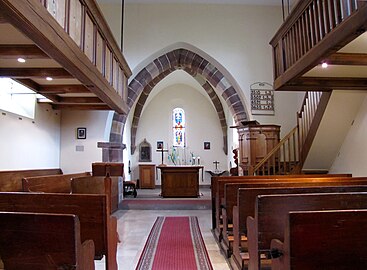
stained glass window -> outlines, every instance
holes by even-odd
[[[173,146],[180,147],[184,147],[185,145],[186,138],[185,137],[185,129],[186,125],[185,114],[184,110],[181,108],[175,108],[173,111],[172,115],[173,131]]]

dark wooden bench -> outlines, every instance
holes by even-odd
[[[350,174],[303,174],[301,175],[279,175],[257,176],[219,176],[211,177],[211,189],[212,211],[212,228],[213,230],[217,229],[217,223],[216,219],[219,214],[216,207],[220,205],[221,199],[224,195],[224,183],[233,183],[238,182],[258,180],[258,181],[263,180],[271,180],[269,179],[277,180],[285,178],[317,178],[328,177],[326,178],[335,177],[351,177],[353,176]]]
[[[221,242],[223,238],[223,230],[224,226],[223,215],[223,210],[226,203],[224,198],[225,186],[227,184],[263,184],[270,185],[273,183],[280,183],[285,182],[289,183],[293,182],[298,183],[310,182],[312,183],[308,185],[316,185],[311,182],[330,182],[346,181],[347,179],[351,179],[351,177],[346,177],[332,176],[328,177],[324,175],[321,177],[311,177],[308,175],[304,178],[298,175],[294,177],[284,177],[278,178],[274,176],[273,178],[266,178],[262,177],[258,178],[248,178],[242,179],[238,178],[236,182],[230,182],[226,179],[217,181],[217,194],[215,200],[215,208],[214,212],[216,213],[215,220],[216,224],[214,234],[218,242]],[[232,199],[233,203],[236,201],[235,197],[237,188],[233,188],[233,195],[227,197],[230,199]],[[227,207],[228,211],[232,211],[232,207]],[[228,215],[231,217],[233,215]],[[287,184],[281,184],[286,185]]]
[[[42,176],[24,177],[22,180],[22,187],[23,191],[32,192],[58,193],[71,193],[71,178],[88,176],[92,175],[88,172],[84,172],[82,173],[67,174],[51,175]]]
[[[320,211],[290,212],[287,219],[284,237],[284,245],[281,241],[273,239],[271,243],[272,259],[272,270],[309,269],[323,269],[328,270],[351,269],[367,269],[367,231],[365,227],[367,223],[367,210],[336,210],[334,211]]]
[[[54,168],[50,169],[44,169],[22,170],[18,170],[0,171],[0,192],[19,192],[23,190],[22,187],[22,178],[27,177],[36,176],[49,175],[62,174],[62,170],[58,168]]]
[[[247,217],[247,228],[249,259],[249,270],[256,270],[270,266],[270,260],[259,260],[263,256],[271,258],[270,248],[272,239],[278,239],[284,242],[284,232],[288,215],[289,212],[296,211],[331,210],[340,210],[363,209],[367,209],[367,193],[327,193],[323,194],[319,193],[317,194],[300,194],[268,195],[261,195],[257,197],[255,212],[255,217]]]
[[[119,191],[119,186],[123,187],[122,181],[124,177],[124,163],[118,162],[96,162],[92,163],[92,175],[95,176],[104,176],[113,177],[112,187],[111,194],[112,205],[114,205],[115,205],[115,200],[117,205],[116,209],[117,210],[119,202],[120,202]],[[110,210],[115,210],[114,206]]]
[[[52,269],[64,269],[91,270],[95,269],[94,262],[94,244],[92,240],[81,241],[80,232],[80,225],[78,217],[74,215],[29,213],[0,212],[0,254],[6,270]]]
[[[95,247],[95,259],[101,259],[104,255],[106,259],[106,269],[111,270],[117,270],[116,256],[118,239],[117,228],[117,222],[116,217],[110,215],[110,210],[108,201],[106,195],[49,193],[9,192],[2,192],[0,195],[0,211],[15,212],[53,213],[62,214],[70,214],[77,215],[80,221],[81,231],[81,240],[84,241],[91,239],[94,243]]]
[[[111,180],[111,186],[109,186],[109,182],[104,180],[107,179],[103,176],[86,176],[80,177],[72,178],[71,183],[71,193],[76,194],[104,194],[107,196],[111,212],[111,214],[118,210],[118,177],[109,177]]]
[[[23,178],[23,191],[32,192],[57,193],[67,193],[90,194],[107,194],[109,199],[111,212],[112,213],[118,210],[118,177],[111,177],[112,181],[111,187],[105,187],[106,182],[104,181],[105,177],[99,176],[93,176],[88,171],[83,173],[57,175],[39,176]]]
[[[229,237],[229,233],[231,233],[233,226],[233,207],[237,205],[237,201],[238,189],[242,187],[244,188],[259,187],[266,185],[267,187],[276,186],[308,186],[351,185],[367,185],[367,178],[360,177],[356,178],[346,178],[334,177],[330,178],[325,177],[321,178],[294,178],[280,179],[276,181],[254,181],[248,182],[226,183],[224,186],[224,196],[220,208],[219,213],[221,213],[222,227],[220,239],[221,246],[224,251],[227,250],[228,257],[230,256],[231,250],[231,242],[234,241],[233,236]],[[220,222],[218,216],[217,218],[217,222]],[[244,224],[246,221],[244,219]]]
[[[244,269],[248,266],[248,254],[247,231],[246,221],[248,216],[255,217],[255,206],[257,195],[282,194],[294,194],[317,193],[353,192],[363,192],[367,191],[367,183],[363,182],[364,185],[332,186],[311,186],[307,187],[303,186],[299,187],[284,187],[280,186],[276,187],[258,188],[238,188],[237,204],[233,209],[233,252],[230,261],[233,268]]]

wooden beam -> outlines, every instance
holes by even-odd
[[[16,79],[16,81],[22,84],[35,92],[39,94],[41,94],[46,98],[50,99],[51,101],[56,102],[58,101],[58,96],[57,96],[53,94],[44,94],[39,91],[41,87],[41,86],[32,80],[30,79]]]
[[[281,87],[282,88],[276,89],[279,91],[319,91],[342,90],[367,90],[367,78],[360,78],[338,77],[301,77],[300,79],[294,80],[290,83]]]
[[[59,97],[57,104],[95,104],[97,105],[104,104],[98,97]]]
[[[330,65],[361,65],[359,66],[367,65],[367,54],[361,53],[337,53],[333,54],[327,58],[325,58],[323,62],[325,62]]]
[[[80,104],[51,104],[53,109],[56,110],[110,110],[112,109],[108,106],[104,104],[103,105],[87,104],[86,105]]]
[[[83,85],[41,85],[38,92],[41,94],[61,94],[80,93],[90,93],[90,90]]]
[[[25,86],[38,93],[39,93],[40,85],[32,80],[30,79],[16,79],[14,80]]]
[[[25,59],[49,59],[49,57],[40,49],[35,45],[0,45],[0,59],[15,59],[21,57]]]
[[[74,78],[65,69],[61,68],[0,68],[0,76],[2,77],[19,78],[30,78],[34,77],[43,78],[50,77],[54,78],[63,79]]]
[[[58,23],[38,1],[20,0],[2,0],[0,3],[0,9],[6,18],[11,23],[30,39],[39,47],[66,69],[71,74],[105,102],[112,109],[121,114],[126,114],[129,109],[125,101],[119,95],[116,91],[103,76],[84,53]]]
[[[325,37],[304,56],[277,78],[275,78],[274,85],[274,89],[277,90],[288,84],[293,80],[300,77],[307,72],[322,62],[324,58],[336,52],[364,32],[367,27],[367,5],[364,5],[359,9]]]

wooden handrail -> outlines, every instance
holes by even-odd
[[[366,9],[367,1],[349,0],[304,0],[297,3],[283,24],[270,42],[273,48],[274,68],[274,77],[276,82],[275,87],[277,89],[283,84],[289,81],[288,77],[278,81],[277,79],[287,71],[291,69],[293,70],[291,78],[295,78],[300,75],[304,71],[294,67],[297,62],[302,59],[304,60],[304,56],[312,51],[314,52],[315,61],[319,61],[319,58],[326,55],[322,51],[328,49],[324,47],[315,51],[326,38],[333,34],[338,27],[343,31],[342,25],[360,10]],[[364,11],[359,15],[364,16]],[[344,42],[348,42],[347,37]],[[357,29],[360,26],[356,25]],[[308,66],[303,68],[308,69]]]
[[[332,92],[309,92],[310,98],[307,99],[311,100],[305,105],[309,104],[303,111],[303,113],[299,112],[298,115],[298,122],[300,137],[299,135],[300,144],[299,142],[300,150],[300,163],[302,166],[306,159],[317,131],[320,124],[328,103]]]
[[[306,92],[300,111],[297,114],[297,126],[286,135],[254,168],[249,174],[259,175],[270,174],[282,174],[299,173],[309,152],[311,145],[331,95],[331,92]]]
[[[261,161],[254,167],[253,172],[254,175],[277,174],[289,174],[292,170],[293,165],[296,164],[299,159],[298,142],[297,136],[299,128],[295,127],[264,157],[262,161]]]
[[[50,0],[39,0],[42,5],[56,20],[64,30],[74,41],[87,56],[92,63],[101,73],[104,77],[121,97],[126,101],[127,97],[127,79],[133,74],[130,69],[102,13],[95,0],[65,0],[63,5],[55,3]],[[78,27],[72,31],[72,19],[78,22]],[[74,16],[71,13],[74,8],[73,12]]]

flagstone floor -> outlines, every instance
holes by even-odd
[[[119,210],[114,214],[118,219],[118,231],[121,242],[118,246],[117,258],[119,270],[134,270],[137,264],[151,229],[158,215],[159,216],[197,216],[199,221],[201,232],[214,270],[226,270],[230,269],[224,257],[220,252],[219,248],[213,237],[211,230],[211,210]],[[104,260],[100,261],[96,261],[96,270],[100,270],[104,269]],[[203,190],[204,195],[210,194],[210,190]],[[144,191],[145,195],[150,192]],[[151,192],[156,194],[156,190]],[[173,269],[176,270],[184,270],[182,269]]]

